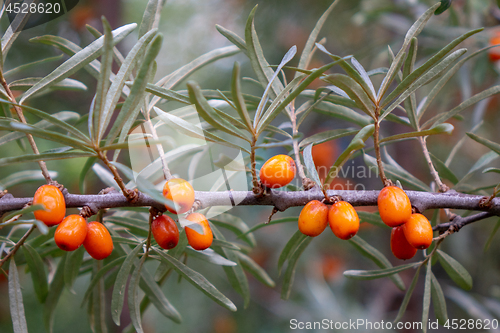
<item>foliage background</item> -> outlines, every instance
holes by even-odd
[[[287,302],[280,299],[276,262],[282,248],[296,229],[295,224],[279,224],[255,232],[258,244],[251,256],[268,271],[278,284],[278,288],[270,289],[249,276],[252,297],[249,307],[244,310],[241,298],[229,285],[222,270],[196,259],[191,260],[189,265],[201,272],[238,306],[239,312],[232,313],[218,306],[185,281],[178,287],[176,279],[170,279],[163,289],[185,319],[180,326],[163,317],[151,306],[143,320],[144,330],[151,332],[283,332],[289,330],[289,319],[294,318],[304,321],[327,319],[344,321],[361,318],[375,322],[394,319],[404,295],[387,279],[368,281],[352,281],[342,276],[343,270],[375,267],[371,262],[361,256],[348,244],[337,239],[329,232],[322,235],[310,245],[300,260],[291,299]],[[325,47],[333,53],[343,56],[353,54],[368,70],[388,65],[387,44],[397,51],[407,30],[418,16],[436,1],[398,0],[354,0],[341,2],[330,16],[319,36],[328,38]],[[206,52],[229,43],[215,30],[216,23],[242,35],[247,15],[258,1],[202,0],[169,0],[163,10],[160,30],[165,37],[158,61],[158,78]],[[500,263],[496,254],[500,251],[500,244],[493,242],[487,252],[482,250],[496,220],[492,218],[463,229],[446,240],[442,246],[467,268],[474,280],[473,290],[469,294],[459,290],[438,267],[435,272],[445,291],[450,318],[500,318]],[[83,25],[88,23],[100,29],[100,16],[105,15],[113,28],[132,22],[140,22],[146,1],[126,0],[90,1],[82,1],[71,13],[52,22],[23,32],[8,57],[7,68],[61,53],[54,48],[28,42],[31,37],[47,34],[60,35],[82,46],[94,40]],[[332,1],[277,0],[260,2],[256,17],[256,27],[268,62],[275,65],[292,45],[297,45],[300,51],[316,21]],[[455,0],[450,10],[439,16],[433,17],[419,38],[419,52],[417,63],[460,34],[478,27],[486,27],[485,31],[466,42],[466,47],[472,52],[487,45],[500,16],[494,1],[478,0]],[[498,82],[498,72],[485,53],[472,59],[450,81],[432,107],[438,109],[448,109],[478,92]],[[500,142],[497,96],[462,114],[463,118],[450,121],[455,127],[453,134],[429,139],[430,152],[444,160],[453,145],[480,120],[485,120],[478,133],[493,141]],[[90,332],[85,311],[79,307],[90,277],[86,276],[76,280],[75,295],[65,290],[57,308],[54,331]],[[96,80],[82,70],[72,76],[87,85],[88,92],[57,92],[30,100],[30,105],[43,110],[72,110],[83,114],[88,112]],[[250,66],[242,54],[216,62],[191,76],[204,88],[229,89],[232,67],[235,60],[242,62],[242,76],[253,76]],[[426,183],[430,183],[431,179],[417,142],[411,140],[389,146],[391,155],[406,169]],[[33,292],[29,275],[21,274],[25,309],[30,332],[44,332],[42,313]],[[74,193],[78,193],[78,175],[83,165],[80,159],[47,162],[49,169],[60,173],[56,179]],[[487,149],[467,139],[452,163],[456,175],[464,175]],[[347,127],[348,123],[317,113],[311,115],[301,129],[307,136],[326,129]],[[364,223],[359,233],[390,259],[389,234]],[[271,207],[254,208],[236,207],[232,213],[245,218],[250,226],[267,220]],[[403,321],[420,321],[423,282],[421,277]],[[349,143],[349,139],[339,139],[318,148],[317,159],[321,154],[330,164]],[[12,325],[7,301],[0,303],[0,332],[12,332]],[[340,185],[346,185],[347,180],[364,185],[366,189],[380,189],[380,180],[374,176],[370,178],[340,180]],[[10,189],[15,196],[30,196],[41,183],[34,182]],[[88,193],[96,193],[104,187],[97,176],[89,175],[86,184]],[[6,175],[23,168],[36,170],[36,163],[1,167],[0,174]],[[0,148],[0,157],[17,155],[21,148],[14,142]],[[312,67],[318,67],[330,61],[325,54],[316,53]],[[401,133],[405,128],[392,124],[383,128],[384,135]],[[8,299],[6,280],[0,275],[0,299]],[[485,183],[485,176],[476,171],[472,180],[478,187]],[[263,158],[287,151],[281,148],[260,152]],[[276,216],[297,216],[301,208],[292,208]],[[37,139],[41,151],[51,149],[51,142]],[[29,76],[43,76],[50,68],[36,68]],[[135,37],[130,35],[119,47],[125,51]],[[408,285],[414,272],[406,271],[400,274]],[[353,160],[353,166],[364,165],[361,157]],[[244,90],[251,91],[253,85],[245,84]],[[120,332],[123,328],[116,327],[110,332]],[[4,30],[8,22],[1,22]],[[499,166],[496,160],[491,166]]]

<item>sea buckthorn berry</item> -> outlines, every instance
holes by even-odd
[[[198,213],[190,213],[186,218],[187,220],[195,223],[199,225],[203,229],[203,234],[202,234],[191,228],[187,226],[185,228],[187,239],[190,246],[196,250],[202,250],[206,249],[211,246],[213,239],[213,234],[208,222],[207,218],[202,214]]]
[[[59,224],[64,219],[66,212],[66,206],[64,197],[61,191],[56,186],[52,185],[41,185],[37,190],[34,195],[33,201],[33,205],[42,204],[45,208],[45,210],[38,210],[34,212],[35,218],[43,222],[48,226],[53,226]]]
[[[174,220],[168,216],[162,215],[157,217],[153,220],[151,228],[153,236],[156,241],[161,248],[166,249],[171,249],[175,247],[178,243],[179,239],[179,232],[176,224]]]
[[[278,188],[286,185],[292,181],[295,176],[296,168],[294,160],[290,156],[284,155],[277,155],[272,157],[266,161],[260,170],[260,180],[263,185],[269,188]]]
[[[400,226],[398,227],[394,227],[391,232],[391,238],[390,242],[391,250],[395,257],[399,259],[404,260],[410,259],[416,254],[417,250],[416,248],[410,245],[405,236],[403,228],[405,226]]]
[[[302,210],[299,216],[298,221],[298,228],[303,234],[308,236],[315,237],[322,233],[325,229],[328,223],[328,209],[327,205],[317,200],[312,200],[305,205]]]
[[[404,233],[407,240],[409,244],[418,249],[426,249],[431,245],[433,237],[433,232],[431,224],[425,216],[417,213],[418,214],[412,214],[408,220],[403,226]]]
[[[112,252],[113,250],[113,242],[110,234],[106,227],[101,223],[95,221],[88,224],[88,228],[87,235],[83,244],[86,250],[93,259],[100,260],[107,258]]]
[[[380,215],[383,222],[390,227],[395,227],[404,224],[410,217],[412,212],[411,203],[405,192],[397,186],[387,186],[380,191],[377,202]]]
[[[163,196],[167,199],[173,202],[165,205],[168,211],[175,214],[181,214],[187,212],[192,206],[195,200],[195,196],[193,188],[189,182],[183,179],[179,178],[175,178],[166,182],[163,188]]]
[[[331,206],[328,213],[328,219],[330,227],[334,234],[340,239],[347,240],[351,238],[358,232],[360,223],[358,215],[356,211],[350,203],[343,201],[339,201]]]
[[[497,47],[489,48],[488,53],[490,61],[494,62],[500,60],[500,46]],[[489,42],[489,46],[500,44],[500,35],[498,32],[490,38]]]
[[[65,251],[73,251],[79,248],[83,243],[86,238],[87,234],[87,222],[83,217],[79,215],[74,214],[66,217],[58,226],[55,232],[54,237],[55,242],[57,246],[61,249]]]

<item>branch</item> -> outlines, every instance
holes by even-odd
[[[273,191],[261,197],[256,197],[252,191],[194,192],[197,203],[197,209],[215,206],[232,206],[232,201],[237,205],[263,205],[276,207],[281,212],[291,207],[302,206],[312,200],[322,200],[324,196],[323,192],[317,190],[292,192],[282,191]],[[420,212],[430,209],[446,208],[487,212],[491,214],[500,216],[500,198],[493,199],[489,207],[480,204],[484,196],[464,194],[451,190],[445,193],[439,193],[415,191],[406,191],[413,206]],[[67,194],[65,198],[67,208],[89,206],[95,214],[99,209],[123,207],[153,207],[162,212],[166,210],[163,204],[159,203],[144,193],[137,192],[137,200],[131,203],[120,193],[112,192],[107,194],[97,195],[87,195]],[[327,195],[332,196],[337,195],[354,206],[377,206],[378,190],[368,191],[339,191],[329,190]],[[26,204],[32,201],[32,198],[15,198],[10,194],[6,194],[0,201],[0,213],[21,209]]]

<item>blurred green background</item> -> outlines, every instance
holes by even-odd
[[[238,306],[238,312],[232,313],[218,306],[186,282],[171,278],[162,289],[184,318],[183,324],[178,325],[161,316],[154,307],[150,307],[143,319],[144,332],[205,332],[222,333],[245,332],[289,332],[291,319],[306,321],[363,319],[374,322],[394,320],[404,295],[389,280],[355,281],[344,278],[341,273],[347,269],[375,269],[376,265],[363,257],[348,244],[325,232],[309,246],[299,261],[291,299],[287,301],[280,300],[280,279],[275,266],[281,250],[296,229],[296,224],[281,224],[261,229],[255,233],[258,245],[251,255],[278,282],[275,289],[268,288],[249,276],[252,299],[247,309],[243,309],[242,299],[230,286],[221,268],[193,258],[188,265],[199,271]],[[158,59],[157,79],[204,53],[230,43],[214,28],[218,24],[243,36],[246,19],[252,8],[258,4],[255,22],[265,55],[270,64],[278,64],[291,45],[296,45],[300,51],[317,20],[330,4],[330,0],[286,0],[264,1],[221,0],[169,0],[164,7],[160,29],[164,36],[163,48]],[[334,10],[320,33],[320,39],[326,37],[325,48],[339,56],[354,55],[367,70],[389,66],[388,45],[396,53],[406,32],[416,18],[437,1],[397,0],[343,0]],[[494,241],[485,253],[482,248],[496,221],[491,218],[465,228],[445,241],[442,248],[465,266],[475,280],[472,292],[460,291],[439,267],[434,272],[444,288],[450,318],[500,318],[500,277],[499,243]],[[61,54],[56,48],[29,42],[31,37],[48,34],[62,36],[81,46],[89,44],[94,39],[84,26],[89,24],[101,30],[100,17],[104,14],[113,27],[141,20],[146,1],[130,0],[82,0],[69,14],[48,23],[22,32],[13,47],[6,62],[6,69],[49,56]],[[472,52],[486,46],[500,21],[500,13],[495,0],[456,0],[446,12],[432,19],[419,37],[418,64],[459,35],[474,28],[485,27],[485,31],[463,44]],[[475,93],[498,83],[498,69],[485,52],[469,61],[448,84],[432,107],[435,112],[450,109]],[[455,128],[453,135],[428,139],[431,152],[443,161],[454,144],[483,119],[479,134],[493,141],[500,142],[499,99],[495,96],[463,113],[463,117],[451,120]],[[43,110],[88,112],[96,84],[95,79],[82,70],[71,76],[87,85],[88,92],[55,92],[31,100],[30,105]],[[90,276],[77,279],[74,295],[65,289],[56,311],[55,332],[89,332],[85,310],[80,304]],[[243,54],[216,62],[191,76],[204,88],[228,90],[234,60],[243,64],[243,76],[254,76]],[[417,141],[407,141],[387,147],[398,163],[427,184],[432,182]],[[29,274],[21,274],[25,309],[30,332],[44,332],[42,309],[33,292]],[[79,193],[77,177],[86,160],[75,159],[47,162],[49,169],[58,172],[57,180],[74,193]],[[450,166],[457,175],[464,175],[487,149],[467,139]],[[390,254],[389,242],[390,232],[364,223],[359,234],[388,257],[394,265],[402,264]],[[347,122],[314,112],[301,128],[305,136],[327,129],[349,127]],[[348,143],[348,139],[334,141],[315,149],[316,165],[330,165]],[[237,207],[231,211],[252,226],[267,220],[272,208]],[[12,332],[6,280],[0,277],[0,332]],[[419,321],[421,317],[423,281],[421,277],[402,321]],[[349,181],[369,189],[381,188],[380,180],[374,175],[370,178],[347,177],[337,183],[343,186]],[[476,172],[468,182],[476,187],[498,182],[498,176]],[[42,182],[38,181],[8,189],[15,196],[30,196]],[[106,186],[92,172],[86,180],[86,193],[96,193]],[[20,155],[24,147],[12,142],[0,148],[0,157]],[[53,64],[14,76],[11,80],[28,76],[43,76],[57,66]],[[0,168],[1,175],[7,175],[21,169],[36,170],[36,164],[25,164]],[[110,332],[121,332],[130,322],[126,308],[122,315],[122,327],[115,327],[108,315]],[[392,123],[382,128],[384,136],[403,132],[407,129]],[[138,37],[133,34],[118,46],[125,54]],[[311,67],[319,67],[329,61],[326,55],[317,52]],[[288,151],[281,148],[259,152],[263,158]],[[292,208],[275,217],[298,216],[301,208]],[[49,141],[37,140],[41,152],[55,147]],[[400,274],[408,286],[414,272],[406,271]],[[258,92],[251,83],[244,83],[244,90]],[[360,157],[353,160],[353,167],[364,164]],[[376,88],[382,80],[380,74],[374,78]],[[417,95],[425,96],[425,86]],[[9,22],[4,21],[2,27],[4,32]],[[490,165],[498,167],[498,160]]]

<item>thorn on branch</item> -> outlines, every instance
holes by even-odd
[[[274,206],[272,211],[269,217],[267,222],[264,224],[269,224],[271,221],[273,216],[279,211],[276,206]]]

